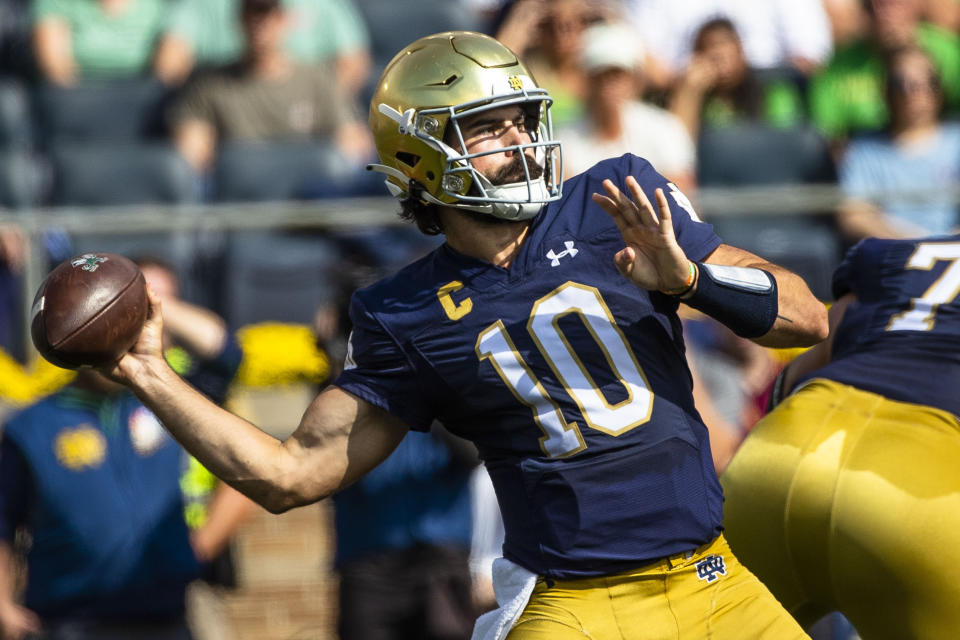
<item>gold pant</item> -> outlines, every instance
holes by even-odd
[[[558,581],[550,585],[540,578],[525,610],[506,640],[744,640],[756,638],[783,640],[808,637],[770,593],[734,556],[722,536],[691,554],[680,554],[636,570],[611,576]]]
[[[843,612],[865,640],[960,639],[960,437],[960,423],[952,414],[924,406],[897,402],[835,382],[814,379],[755,426],[721,479],[726,494],[725,515],[726,535],[736,553],[804,626],[835,609]]]

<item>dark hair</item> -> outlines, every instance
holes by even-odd
[[[763,84],[755,71],[747,62],[745,72],[742,82],[729,91],[728,96],[735,111],[754,121],[762,119],[765,92]],[[704,45],[704,41],[709,34],[716,31],[726,31],[742,46],[739,34],[733,22],[725,16],[718,16],[703,23],[695,33],[693,48],[693,52],[700,52]],[[718,92],[714,89],[708,92],[708,100]]]
[[[934,89],[938,92],[942,91],[941,79],[937,68],[930,56],[921,46],[910,44],[893,49],[884,56],[885,70],[885,93],[888,100],[892,97],[892,90],[903,80],[895,66],[902,59],[912,55],[919,55],[927,62],[930,74],[930,81]]]
[[[244,0],[241,4],[241,15],[261,15],[281,9],[281,0]]]
[[[694,35],[692,50],[699,53],[703,46],[703,41],[710,32],[715,31],[726,31],[732,35],[739,43],[740,35],[732,21],[728,18],[723,16],[718,16],[707,21],[701,24]]]
[[[409,195],[401,201],[401,210],[398,214],[401,219],[415,223],[419,230],[423,233],[430,236],[439,235],[443,233],[442,223],[437,205],[425,202],[418,196],[423,187],[418,188],[415,182],[411,180]]]

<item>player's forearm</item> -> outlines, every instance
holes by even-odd
[[[281,442],[245,420],[217,406],[185,382],[162,361],[154,359],[146,364],[136,377],[131,377],[131,385],[137,395],[156,415],[174,437],[211,472],[271,512],[280,512],[322,498],[333,489],[324,492],[323,478],[314,478],[308,487],[294,471],[301,468],[294,454]]]
[[[811,292],[802,278],[787,270],[769,263],[764,263],[756,266],[770,272],[777,279],[778,293],[778,311],[773,326],[768,333],[753,340],[762,346],[779,348],[811,346],[824,340],[828,333],[827,313],[825,307]]]
[[[773,322],[765,332],[744,336],[763,346],[781,348],[786,347],[810,346],[827,338],[828,328],[826,308],[810,291],[803,279],[786,269],[766,261],[752,253],[727,245],[721,245],[704,261],[716,265],[725,265],[762,270],[773,276],[776,281],[776,306],[767,306]],[[740,335],[737,327],[727,323],[730,328]],[[736,289],[729,289],[729,295],[736,296]]]

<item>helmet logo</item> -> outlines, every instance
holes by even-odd
[[[442,184],[443,188],[447,191],[455,193],[460,193],[464,187],[464,181],[462,177],[458,175],[448,174],[443,177]]]
[[[513,75],[508,78],[508,83],[511,89],[517,91],[522,89],[523,84],[519,76]]]

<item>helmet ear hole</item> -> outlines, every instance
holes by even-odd
[[[395,155],[395,157],[398,161],[412,169],[420,160],[420,156],[407,152],[402,151],[398,151]]]

